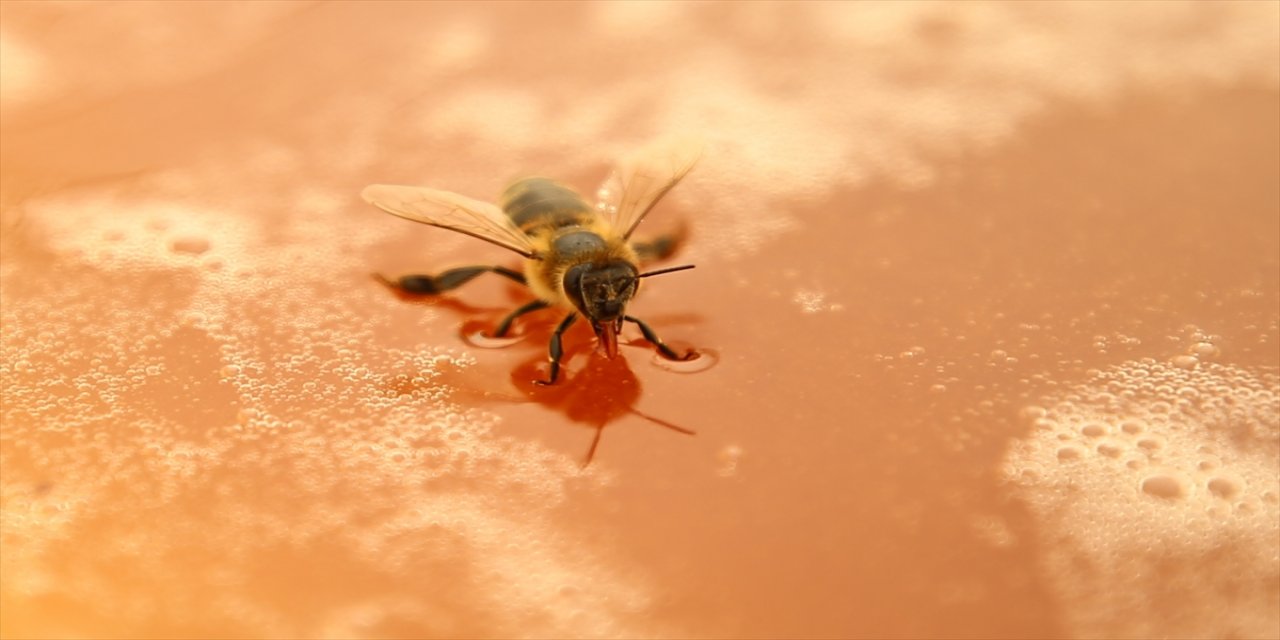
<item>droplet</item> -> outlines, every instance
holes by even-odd
[[[179,238],[173,240],[170,246],[172,251],[185,254],[198,255],[205,253],[210,249],[211,245],[208,239],[192,236]]]

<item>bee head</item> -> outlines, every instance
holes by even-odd
[[[592,327],[609,357],[616,355],[616,336],[622,325],[626,304],[635,294],[638,282],[638,272],[635,266],[625,260],[612,260],[600,263],[585,263],[573,266],[565,274],[563,283],[565,292],[572,303],[591,323]]]

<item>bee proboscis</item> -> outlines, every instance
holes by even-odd
[[[700,154],[700,145],[689,138],[654,144],[618,164],[599,191],[600,202],[593,208],[573,189],[543,177],[523,178],[506,187],[497,205],[430,188],[374,184],[361,191],[365,201],[396,216],[466,234],[513,251],[524,258],[523,273],[501,266],[473,266],[451,269],[435,275],[407,275],[389,284],[409,293],[436,294],[451,290],[488,271],[526,285],[537,299],[514,310],[501,321],[493,333],[500,337],[508,333],[516,317],[552,306],[569,312],[557,326],[549,344],[550,374],[542,384],[552,384],[558,379],[563,355],[562,336],[580,315],[586,317],[608,358],[617,356],[617,336],[625,321],[637,325],[643,335],[666,358],[677,360],[693,357],[694,353],[676,354],[642,320],[626,314],[626,304],[635,296],[641,278],[693,268],[689,265],[641,273],[640,263],[668,257],[679,243],[680,234],[661,237],[645,243],[631,241],[632,233],[659,201],[692,169]]]

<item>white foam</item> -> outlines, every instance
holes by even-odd
[[[1008,450],[1003,472],[1037,520],[1043,566],[1071,634],[1080,637],[1268,637],[1280,629],[1280,582],[1280,511],[1274,498],[1280,479],[1280,407],[1268,399],[1278,383],[1275,373],[1251,373],[1234,367],[1202,363],[1193,368],[1142,360],[1099,372],[1088,383],[1024,411],[1032,432]]]

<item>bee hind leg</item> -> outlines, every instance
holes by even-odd
[[[663,260],[672,256],[683,244],[688,234],[686,225],[682,224],[677,230],[645,241],[633,243],[633,247],[642,262],[651,262]]]
[[[563,354],[562,343],[562,335],[573,323],[577,317],[577,313],[570,313],[557,327],[552,336],[549,346],[550,371],[548,380],[535,380],[536,384],[546,386],[554,384],[558,378],[560,370]]]
[[[380,276],[376,277],[389,286],[410,294],[437,294],[457,288],[485,272],[492,272],[510,279],[522,285],[527,285],[524,275],[519,272],[502,266],[473,266],[451,269],[434,276],[422,274],[408,275],[393,280]]]
[[[632,316],[624,316],[624,320],[631,322],[637,325],[641,331],[645,339],[654,345],[662,355],[668,359],[680,361],[689,359],[695,356],[695,352],[691,350],[687,352],[682,356],[678,354],[661,340],[652,329],[644,322],[639,319]]]

